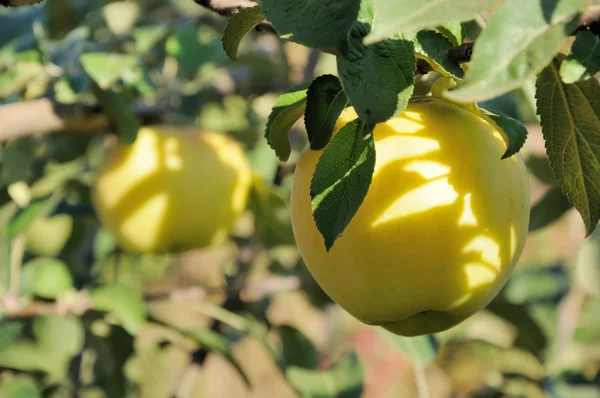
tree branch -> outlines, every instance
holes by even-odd
[[[87,133],[99,132],[110,127],[109,119],[106,115],[95,108],[60,104],[46,98],[29,101],[0,105],[0,142],[32,135],[53,133],[67,130],[76,132]],[[165,110],[160,106],[151,107],[145,106],[134,106],[134,113],[142,118],[150,116]]]

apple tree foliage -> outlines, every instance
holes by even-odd
[[[0,39],[0,397],[194,397],[215,396],[344,397],[379,396],[386,380],[377,354],[390,353],[399,362],[387,384],[403,386],[390,396],[436,396],[435,384],[423,390],[423,376],[442,370],[451,392],[481,396],[598,396],[600,358],[600,235],[594,231],[600,217],[600,3],[596,0],[188,0],[0,0]],[[504,159],[519,153],[528,138],[528,127],[540,126],[547,155],[530,155],[526,160],[533,178],[549,187],[531,210],[530,232],[538,236],[575,208],[584,221],[586,239],[576,257],[567,259],[545,253],[528,262],[538,265],[516,270],[506,287],[487,309],[482,323],[455,333],[406,339],[372,328],[343,340],[345,320],[312,280],[293,247],[287,204],[293,163],[302,147],[324,150],[311,184],[313,215],[327,249],[333,247],[367,195],[376,157],[372,131],[375,125],[402,113],[411,100],[433,91],[450,101],[465,105],[498,127],[508,143]],[[139,126],[152,123],[185,123],[232,134],[244,144],[257,176],[249,209],[251,219],[234,232],[227,247],[189,255],[203,266],[194,268],[186,256],[140,255],[123,251],[99,224],[90,204],[89,188],[107,138],[133,143]],[[359,116],[331,139],[338,115],[351,105]],[[399,369],[409,362],[418,378]],[[337,322],[324,324],[325,313]],[[298,63],[309,73],[298,73]],[[456,376],[468,372],[467,381]]]

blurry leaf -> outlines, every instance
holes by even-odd
[[[23,331],[23,323],[18,321],[11,321],[3,320],[0,324],[0,351],[11,345],[13,342],[20,338]]]
[[[132,55],[112,53],[90,52],[82,55],[81,60],[82,65],[87,74],[97,83],[100,88],[104,89],[108,89],[117,81],[121,78],[126,71],[134,67],[137,62],[137,57]]]
[[[517,331],[517,336],[514,343],[515,347],[519,347],[527,350],[537,357],[541,358],[548,343],[547,338],[542,328],[530,314],[526,305],[513,304],[507,301],[502,297],[498,295],[485,309],[513,325]]]
[[[404,355],[409,359],[412,364],[418,364],[424,367],[428,366],[436,360],[438,352],[438,343],[434,335],[426,335],[410,337],[399,336],[379,327],[375,327],[375,332],[386,340],[397,346]]]
[[[504,290],[504,296],[510,303],[517,304],[531,304],[537,301],[550,301],[555,302],[565,295],[569,288],[569,281],[564,269],[561,265],[551,268],[546,267],[542,268],[525,268],[512,274]]]
[[[33,321],[33,333],[35,340],[23,338],[7,346],[0,350],[0,366],[26,371],[41,371],[46,372],[49,378],[48,382],[53,384],[64,378],[67,374],[71,360],[82,349],[84,340],[84,332],[80,320],[72,315],[64,318],[56,317],[36,317]]]
[[[19,62],[19,63],[0,75],[0,99],[9,97],[26,89],[29,84],[43,73],[45,73],[43,65],[38,62]]]
[[[283,350],[283,358],[285,359],[286,365],[296,367],[308,369],[316,369],[319,364],[319,353],[312,343],[302,332],[295,328],[287,325],[282,325],[277,328],[282,342]]]
[[[575,258],[575,277],[577,282],[587,293],[600,299],[600,230],[596,230],[588,239],[583,242]]]
[[[233,345],[227,338],[209,329],[199,329],[197,330],[182,330],[183,333],[188,336],[207,349],[218,353],[228,360],[231,365],[237,370],[245,382],[249,385],[250,382],[237,361],[233,355]]]
[[[582,217],[586,228],[586,236],[593,232],[600,218],[600,103],[600,82],[595,79],[568,85],[563,84],[558,73],[563,56],[559,54],[540,75],[537,82],[537,111],[541,118],[542,131],[545,141],[550,164],[561,187]]]
[[[183,77],[190,79],[196,76],[199,67],[204,63],[217,61],[224,54],[218,40],[218,34],[208,29],[212,29],[207,26],[203,26],[198,29],[194,24],[185,24],[175,33],[169,36],[166,42],[166,49],[168,54],[172,56],[177,60],[179,71]]]
[[[573,337],[575,342],[579,344],[596,344],[600,339],[600,325],[598,322],[598,316],[600,309],[600,300],[596,299],[591,299],[586,302],[580,315],[578,321]],[[593,280],[597,282],[598,278]]]
[[[589,79],[600,70],[600,38],[589,31],[580,31],[577,34],[569,55],[563,62],[560,68],[559,73],[563,82],[569,84],[579,81]]]
[[[291,152],[291,148],[288,133],[291,128],[304,113],[306,106],[306,102],[307,92],[309,84],[302,84],[291,89],[282,94],[274,105],[271,113],[269,116],[266,128],[265,136],[269,144],[275,151],[278,157],[282,161],[287,161]]]
[[[461,102],[478,102],[498,96],[520,87],[547,66],[571,31],[578,23],[577,14],[587,0],[528,1],[516,0],[506,0],[501,4],[488,21],[488,25],[475,42],[470,67],[462,84],[446,93],[447,98]]]
[[[375,23],[373,31],[364,41],[368,44],[381,40],[397,32],[414,32],[424,28],[433,28],[446,22],[465,21],[472,19],[480,12],[493,5],[497,0],[447,0],[443,1],[435,0],[373,0],[373,7],[375,11]]]
[[[504,136],[508,138],[507,149],[503,155],[502,159],[508,158],[518,153],[523,146],[527,138],[528,132],[524,124],[519,120],[502,113],[498,112],[495,113],[486,109],[482,109],[482,111],[498,128],[502,130]]]
[[[360,398],[363,392],[364,374],[364,366],[356,353],[353,352],[341,360],[329,371],[320,371],[310,370],[292,366],[286,370],[286,376],[290,383],[295,388],[306,398]]]
[[[262,12],[277,31],[281,37],[289,39],[311,48],[334,53],[345,53],[347,49],[347,35],[356,20],[361,4],[360,0],[347,0],[343,1],[337,0],[325,2],[317,0],[308,0],[301,2],[294,0],[262,0],[261,4]]]
[[[129,33],[136,22],[140,15],[140,6],[136,3],[128,1],[118,1],[107,4],[103,7],[102,11],[108,27],[116,35],[123,35]]]
[[[526,160],[526,164],[529,171],[541,182],[545,184],[551,184],[553,185],[557,182],[551,170],[549,161],[547,156],[539,156],[534,154],[530,154]]]
[[[94,240],[93,253],[95,262],[99,264],[103,264],[108,258],[117,248],[116,240],[112,234],[107,230],[101,227],[96,233]]]
[[[0,290],[6,291],[9,287],[10,273],[10,267],[6,265],[10,264],[11,258],[11,240],[3,235],[5,235],[0,231],[0,264],[4,264],[0,268]],[[0,226],[3,225],[1,222]]]
[[[140,54],[146,54],[156,46],[159,42],[165,38],[168,33],[168,27],[164,24],[158,24],[154,25],[150,25],[135,28],[133,32],[133,37],[135,41],[136,52]]]
[[[8,237],[13,238],[29,229],[34,222],[41,217],[46,216],[56,205],[62,198],[63,193],[57,190],[53,193],[43,197],[32,200],[27,207],[18,210],[11,220],[7,227],[7,233]]]
[[[134,336],[146,320],[146,309],[143,300],[132,288],[122,285],[105,285],[92,291],[91,296],[94,309],[111,313],[117,318],[125,330],[126,330]]]
[[[452,42],[442,34],[432,30],[422,30],[414,35],[405,35],[404,37],[409,38],[413,42],[418,58],[424,59],[431,65],[434,70],[447,77],[452,77],[463,78],[464,72],[460,65],[451,55],[450,50],[453,46]]]
[[[221,39],[224,51],[232,60],[237,60],[237,54],[240,43],[246,34],[252,30],[256,26],[265,19],[261,12],[261,6],[257,5],[250,8],[243,8],[235,14],[230,17],[225,28]]]
[[[339,75],[346,94],[361,120],[371,128],[377,123],[383,122],[405,110],[413,90],[413,77],[416,65],[416,61],[413,44],[399,36],[368,46],[363,45],[363,39],[370,30],[368,23],[359,22],[352,30],[349,37],[349,51],[347,56],[337,56],[337,66]]]
[[[256,235],[262,243],[269,247],[275,246],[281,244],[293,244],[294,240],[289,215],[287,203],[283,194],[275,187],[268,187],[259,176],[255,176],[253,187],[251,194],[251,202],[250,207],[254,211],[255,221]]]
[[[83,172],[86,166],[85,162],[80,158],[74,160],[58,164],[54,164],[48,163],[45,170],[46,174],[37,180],[31,187],[32,196],[36,198],[52,194],[54,192],[67,182]]]
[[[12,379],[3,381],[0,385],[0,397],[5,398],[42,398],[41,390],[38,387],[38,386],[34,380],[28,377],[18,377]]]
[[[35,154],[37,147],[36,141],[30,137],[23,138],[10,141],[2,149],[1,182],[5,185],[9,185],[15,182],[22,181],[28,181],[31,172],[30,169],[32,161],[35,159]]]
[[[73,288],[73,280],[70,271],[65,263],[57,259],[45,257],[37,257],[23,265],[21,277],[21,285],[23,293],[30,293],[43,298],[52,299]]]
[[[465,35],[464,27],[462,23],[458,21],[450,22],[441,25],[436,27],[436,29],[450,40],[453,46],[457,46],[463,43]]]
[[[529,232],[534,232],[544,228],[557,220],[573,207],[569,200],[558,186],[552,186],[546,193],[531,209],[529,227]]]
[[[344,92],[341,84],[338,78],[332,75],[322,75],[314,80],[310,85],[307,92],[307,99],[305,117],[305,124],[310,143],[310,148],[314,150],[323,149],[328,143],[333,133],[336,122],[344,108],[348,105],[348,100]]]
[[[96,335],[93,331],[86,336],[86,348],[92,349],[97,357],[94,366],[94,383],[102,388],[107,397],[125,397],[127,389],[131,383],[123,369],[126,362],[134,353],[133,337],[122,328],[118,326],[110,326],[110,334],[106,335]]]
[[[77,7],[82,3],[78,0],[53,0],[44,3],[46,14],[46,20],[48,35],[51,39],[59,40],[65,37],[70,31],[78,26],[83,21],[85,14]]]
[[[375,166],[375,148],[372,131],[367,130],[364,123],[357,119],[341,128],[326,148],[319,160],[311,182],[310,192],[313,216],[319,231],[323,236],[326,250],[329,251],[338,237],[350,222],[361,204],[368,191]]]
[[[573,398],[600,398],[600,391],[596,385],[571,385],[565,382],[562,382],[557,384],[556,391],[556,395],[553,396],[553,398],[560,398],[564,397]]]
[[[202,129],[225,132],[244,131],[251,128],[248,118],[248,103],[246,99],[240,96],[234,95],[223,97],[222,103],[216,102],[208,102],[202,108],[197,120],[198,126]]]
[[[122,93],[111,90],[105,90],[94,84],[92,90],[99,104],[107,114],[117,133],[120,143],[127,144],[133,143],[137,137],[137,133],[140,127],[139,123],[131,107],[130,100]]]

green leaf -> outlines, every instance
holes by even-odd
[[[254,211],[255,219],[256,236],[259,238],[260,242],[268,247],[284,244],[294,244],[294,239],[289,216],[289,212],[286,201],[286,195],[277,187],[268,187],[264,182],[261,177],[256,176],[254,182],[250,198],[250,208]]]
[[[316,369],[319,363],[319,353],[313,344],[304,334],[294,327],[285,325],[277,327],[281,338],[283,349],[283,356],[286,362],[286,365],[308,369]]]
[[[458,21],[449,22],[435,28],[450,40],[453,46],[457,46],[463,43],[465,34],[464,28],[462,23]]]
[[[580,31],[577,34],[569,55],[565,61],[561,64],[560,75],[563,82],[569,84],[588,79],[600,71],[600,38],[589,31]]]
[[[600,299],[600,230],[597,229],[589,238],[583,242],[575,258],[574,264],[576,281],[587,293]],[[600,327],[598,327],[598,331],[600,332]]]
[[[393,0],[372,0],[375,13],[375,21],[373,32],[367,36],[365,42],[369,44],[386,38],[397,32],[414,32],[426,28],[434,28],[445,23],[466,21],[472,19],[480,12],[493,5],[497,0]]]
[[[534,154],[530,154],[526,160],[526,164],[528,169],[541,183],[553,185],[556,184],[556,179],[553,174],[549,162],[547,155],[539,156]]]
[[[551,167],[563,191],[583,218],[586,228],[586,235],[592,234],[600,217],[600,83],[595,79],[568,85],[563,84],[560,78],[559,71],[564,55],[558,55],[539,76],[536,87],[537,111],[541,119],[542,130]]]
[[[485,309],[494,314],[500,318],[512,324],[518,332],[514,345],[521,348],[525,349],[535,355],[536,357],[541,358],[542,354],[548,343],[546,335],[541,327],[531,315],[525,305],[514,304],[507,301],[502,297],[499,296],[490,303]]]
[[[291,0],[261,0],[262,13],[282,37],[315,49],[333,53],[344,53],[347,48],[347,35],[358,17],[361,0],[307,0],[303,1]]]
[[[35,317],[32,328],[35,340],[23,338],[8,345],[0,350],[0,366],[26,371],[43,371],[49,376],[48,382],[52,384],[62,379],[67,375],[72,358],[82,350],[84,339],[84,331],[80,320],[74,316],[65,317]]]
[[[529,227],[529,232],[534,232],[544,228],[557,220],[573,207],[566,195],[564,194],[559,186],[552,186],[546,193],[531,209]]]
[[[112,313],[119,321],[125,330],[126,330],[134,336],[146,320],[146,309],[142,298],[131,287],[123,285],[105,285],[94,290],[91,294],[94,309],[101,311]]]
[[[139,123],[131,107],[130,101],[124,93],[118,92],[108,89],[104,90],[95,84],[92,84],[92,90],[99,104],[108,116],[118,136],[120,142],[124,144],[130,144],[134,142],[137,137],[137,133],[140,127]]]
[[[424,367],[426,367],[436,360],[438,353],[438,343],[434,335],[427,335],[412,337],[405,337],[394,334],[382,328],[378,327],[374,329],[381,337],[397,346],[408,359],[414,364],[418,364]]]
[[[228,360],[235,368],[249,386],[250,382],[240,365],[233,355],[233,344],[225,337],[217,333],[210,329],[198,329],[196,330],[181,330],[181,332],[188,336],[206,348],[210,350],[218,353]]]
[[[500,112],[493,112],[489,110],[482,109],[485,115],[491,119],[506,135],[508,139],[508,144],[506,152],[503,154],[502,159],[508,158],[519,152],[523,146],[527,138],[528,132],[524,124],[518,120]]]
[[[237,56],[238,48],[244,36],[265,19],[259,5],[249,8],[244,8],[230,17],[224,30],[221,40],[225,53],[233,60],[237,60]]]
[[[73,288],[73,280],[69,269],[65,263],[58,259],[45,257],[37,257],[23,265],[21,279],[22,290],[27,293],[31,293],[43,298],[52,299]]]
[[[20,209],[15,213],[7,227],[7,233],[8,237],[13,238],[27,230],[37,219],[46,215],[56,206],[63,196],[61,191],[55,191],[55,192],[46,196],[32,200],[28,206],[22,209]]]
[[[135,43],[137,53],[144,54],[148,52],[154,48],[159,42],[165,38],[168,33],[168,28],[166,24],[159,24],[153,25],[140,27],[136,28],[133,33],[133,36]]]
[[[447,98],[460,102],[478,102],[496,97],[518,88],[545,68],[559,50],[565,39],[578,23],[577,14],[587,0],[524,1],[520,0],[505,0],[488,20],[488,25],[475,42],[470,67],[462,84],[446,93]]]
[[[295,388],[306,398],[315,398],[332,397],[339,398],[360,398],[363,391],[363,386],[365,371],[362,362],[356,353],[353,352],[341,360],[330,371],[317,371],[305,369],[297,367],[291,367],[286,370],[286,376],[290,383]]]
[[[367,130],[364,123],[357,119],[340,129],[325,149],[319,160],[311,182],[310,192],[313,215],[318,229],[324,238],[327,251],[331,249],[335,241],[350,222],[366,196],[370,185],[375,165],[375,148],[372,130]]]
[[[315,79],[308,88],[306,109],[305,116],[305,124],[310,143],[310,148],[314,150],[323,149],[327,144],[331,138],[336,122],[344,108],[348,105],[348,100],[344,92],[341,84],[338,78],[332,75],[324,75]]]
[[[269,144],[281,161],[287,161],[291,153],[291,148],[288,136],[289,131],[292,127],[304,113],[306,106],[307,91],[309,84],[307,83],[295,87],[287,91],[278,98],[269,116],[266,128],[265,136]]]
[[[20,181],[27,181],[31,175],[30,165],[35,158],[35,153],[37,146],[35,140],[30,137],[26,137],[10,141],[2,148],[1,183],[8,185]]]
[[[42,398],[42,394],[35,381],[28,377],[19,376],[19,377],[3,381],[0,387],[0,397],[5,398]]]
[[[108,89],[117,81],[122,77],[125,72],[130,70],[137,64],[137,57],[132,55],[112,53],[91,52],[81,55],[81,62],[84,69],[89,76],[103,89]]]
[[[404,37],[410,37],[413,43],[418,58],[424,59],[431,65],[434,70],[447,77],[452,77],[463,78],[464,72],[458,63],[451,55],[450,50],[453,46],[452,42],[442,34],[432,30],[423,30],[414,35],[405,35]]]
[[[409,41],[399,37],[392,39],[387,39],[369,46],[364,46],[362,41],[370,29],[366,23],[358,23],[356,27],[351,31],[349,41],[349,51],[347,56],[337,56],[337,62],[338,72],[342,82],[345,92],[360,118],[372,129],[376,124],[401,113],[406,107],[414,88],[413,79],[416,63],[413,44]]]

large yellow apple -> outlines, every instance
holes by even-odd
[[[92,200],[100,222],[112,233],[123,247],[130,251],[146,253],[173,252],[206,247],[219,243],[226,238],[233,224],[245,209],[252,182],[251,166],[240,145],[224,134],[212,132],[201,132],[194,129],[170,126],[147,126],[140,129],[136,141],[130,146],[118,145],[110,148],[105,162],[98,172],[92,190]]]
[[[500,133],[477,115],[455,104],[429,97],[409,106],[401,115],[375,127],[376,166],[370,187],[361,207],[328,253],[311,213],[310,183],[322,151],[306,149],[301,156],[295,172],[291,197],[291,216],[294,235],[301,255],[312,275],[327,294],[349,313],[364,323],[381,326],[399,335],[412,336],[440,332],[458,324],[489,304],[506,282],[522,251],[528,230],[530,203],[528,173],[520,155],[500,160],[507,147]],[[352,108],[346,108],[337,122],[335,131],[358,116]]]

